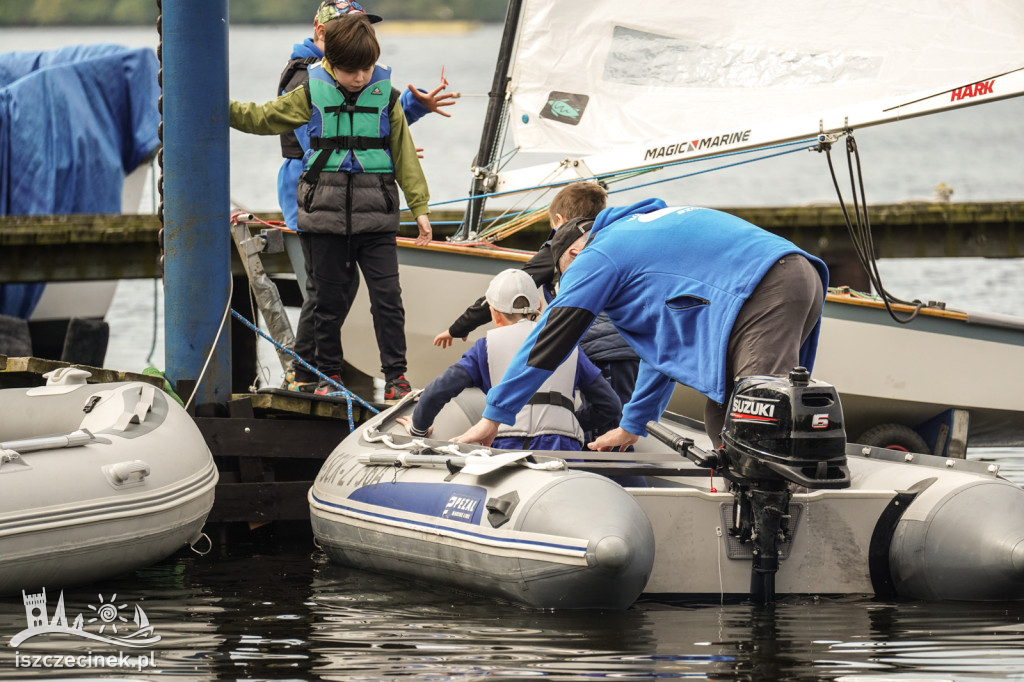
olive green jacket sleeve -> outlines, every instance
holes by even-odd
[[[264,104],[229,102],[229,121],[231,127],[243,132],[266,135],[286,133],[309,122],[311,114],[311,110],[306,88],[297,88]]]
[[[230,102],[229,119],[231,127],[243,132],[268,135],[285,133],[309,122],[311,115],[311,107],[306,86],[291,91],[263,104]],[[415,217],[429,213],[429,191],[403,109],[399,106],[393,106],[389,112],[390,126],[389,147],[395,170],[395,178],[402,190],[410,210]],[[325,59],[322,64],[329,74],[334,77],[332,70]]]
[[[389,147],[395,170],[396,181],[402,190],[410,211],[415,217],[429,213],[429,190],[403,110],[400,106],[392,106],[389,114],[391,130],[389,140]]]

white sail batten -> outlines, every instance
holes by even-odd
[[[525,0],[509,83],[511,128],[518,151],[565,154],[573,159],[502,173],[496,189],[500,191],[679,161],[813,137],[820,132],[837,132],[1024,94],[1024,4],[1002,1],[965,3],[960,0],[905,0],[899,3],[834,1],[824,9],[801,0],[757,4],[735,0],[716,0],[712,3],[647,0],[630,4],[601,0],[584,3]]]

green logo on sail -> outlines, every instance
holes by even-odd
[[[548,96],[546,105],[540,113],[540,117],[572,125],[577,125],[581,119],[590,97],[586,95],[552,91]]]

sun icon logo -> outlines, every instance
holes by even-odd
[[[108,624],[114,633],[117,634],[117,621],[128,623],[127,619],[119,614],[119,610],[126,608],[126,603],[115,607],[116,593],[112,595],[109,603],[105,603],[102,594],[98,595],[100,604],[98,606],[88,605],[88,607],[97,613],[97,617],[88,619],[90,624],[98,620],[102,623],[99,628],[99,632],[101,635]]]

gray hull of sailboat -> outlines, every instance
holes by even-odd
[[[1005,316],[999,320],[979,318],[970,323],[953,317],[922,314],[913,324],[901,325],[891,320],[884,308],[875,308],[832,299],[825,306],[814,376],[837,387],[843,402],[847,433],[855,439],[873,426],[892,423],[914,427],[955,407],[970,412],[970,444],[975,445],[1024,445],[1024,396],[1013,383],[978,379],[1003,375],[1006,368],[1024,366],[1024,319]],[[422,387],[452,364],[487,328],[476,330],[465,343],[457,339],[452,347],[441,350],[432,345],[433,336],[444,330],[484,292],[491,277],[501,270],[522,265],[505,254],[469,249],[459,253],[417,248],[399,248],[399,254],[408,347],[409,378],[413,386]],[[374,338],[367,294],[360,289],[342,331],[347,361],[373,377],[381,363],[376,346],[364,340]],[[695,391],[679,385],[669,409],[692,418],[702,418],[705,398]]]
[[[1024,490],[999,476],[995,465],[850,445],[847,454],[852,484],[847,490],[794,490],[776,585],[778,594],[825,595],[852,594],[932,600],[1024,600]],[[584,602],[559,604],[557,594],[585,583],[567,570],[558,582],[537,587],[499,567],[506,558],[484,546],[455,546],[428,528],[414,534],[386,527],[409,519],[393,509],[411,504],[401,483],[411,480],[460,482],[460,474],[422,467],[372,467],[359,464],[359,454],[395,452],[356,433],[343,442],[328,461],[310,492],[312,523],[317,538],[332,559],[353,567],[385,572],[547,608],[592,606]],[[594,461],[569,466],[645,475],[647,487],[579,487],[580,493],[544,499],[548,519],[571,519],[570,527],[602,524],[623,515],[630,506],[620,502],[623,491],[636,502],[653,531],[653,563],[642,591],[646,595],[706,599],[744,597],[750,590],[752,551],[730,534],[734,498],[727,484],[648,438],[642,440],[632,464],[623,464],[621,455],[587,453]],[[520,499],[531,499],[556,479],[582,475],[579,471],[539,473],[510,464],[491,480],[469,481],[487,487],[487,500],[518,492]],[[483,399],[465,394],[445,408],[435,425],[435,436],[453,436],[470,426],[479,415]],[[369,423],[401,435],[392,418],[412,409],[404,404]],[[351,499],[369,488],[377,488],[376,500],[389,499],[386,505],[358,506]],[[706,446],[704,434],[677,420],[662,423]],[[521,559],[516,565],[531,572],[538,567]],[[357,506],[358,520],[350,512],[331,513]],[[572,458],[573,453],[544,453]]]
[[[5,416],[0,429],[0,443],[5,444],[0,471],[0,595],[43,587],[54,588],[106,578],[155,563],[198,539],[212,504],[218,473],[202,435],[186,412],[154,386],[138,383],[63,385],[0,390],[0,412]],[[66,447],[48,446],[42,437],[77,432],[83,444]]]

